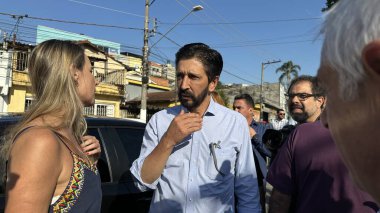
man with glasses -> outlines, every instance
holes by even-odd
[[[135,160],[131,168],[131,172],[137,180],[137,185],[140,190],[154,189],[154,193],[149,212],[209,212],[213,213],[222,212],[235,212],[235,207],[238,212],[255,213],[261,212],[255,166],[247,123],[243,116],[215,102],[210,93],[215,90],[223,67],[223,59],[219,52],[202,43],[193,43],[183,46],[176,54],[176,67],[178,94],[181,105],[172,107],[161,111],[153,115],[147,125],[139,158]]]
[[[284,126],[288,124],[288,120],[286,119],[285,118],[285,111],[282,109],[278,109],[277,112],[277,118],[272,121],[272,123],[273,129],[277,130],[281,130]]]
[[[300,76],[292,81],[288,91],[287,98],[289,110],[294,119],[299,123],[296,129],[288,136],[288,140],[281,147],[268,172],[267,180],[273,187],[272,193],[270,198],[269,209],[269,213],[306,212],[310,213],[329,212],[358,212],[365,213],[376,212],[378,209],[373,199],[367,194],[363,192],[353,183],[328,130],[324,128],[318,120],[325,104],[325,91],[320,85],[316,77],[308,76]]]
[[[288,92],[286,95],[288,108],[290,114],[293,119],[299,123],[313,122],[318,120],[325,102],[325,99],[322,87],[319,86],[316,78],[315,77],[303,75],[296,78],[292,81],[289,87]]]

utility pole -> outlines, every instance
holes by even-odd
[[[145,13],[144,34],[144,41],[143,52],[143,56],[142,65],[143,63],[142,78],[141,100],[140,119],[141,120],[145,122],[147,121],[147,92],[149,80],[148,73],[149,73],[148,66],[148,53],[149,49],[148,45],[149,31],[149,8],[150,4],[149,0],[145,0]]]
[[[263,108],[264,104],[263,89],[263,85],[264,73],[265,65],[273,64],[274,63],[278,63],[282,61],[280,60],[273,60],[271,61],[263,62],[261,67],[261,79],[260,96],[260,120],[263,121]]]
[[[145,14],[144,35],[143,58],[143,67],[142,80],[141,99],[140,120],[144,121],[145,123],[147,120],[147,92],[149,80],[149,66],[148,57],[150,49],[151,49],[159,42],[171,31],[187,17],[193,12],[199,11],[203,9],[202,5],[197,5],[192,8],[186,15],[172,26],[166,33],[162,34],[160,38],[149,48],[148,43],[148,39],[150,35],[149,24],[149,6],[156,0],[154,0],[150,3],[149,4],[149,0],[145,0]],[[154,28],[153,32],[154,34],[156,30]]]

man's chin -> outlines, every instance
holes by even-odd
[[[187,107],[185,108],[189,109],[193,108],[193,102],[192,101],[182,100],[180,101],[182,106]]]

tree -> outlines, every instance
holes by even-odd
[[[330,9],[334,4],[338,2],[338,0],[327,0],[326,3],[326,7],[324,8],[322,8],[322,12],[324,12]]]
[[[279,78],[279,82],[286,88],[284,89],[288,89],[288,87],[292,79],[298,77],[298,73],[301,69],[302,68],[298,65],[292,63],[294,62],[290,61],[287,61],[289,62],[286,62],[280,67],[276,69],[276,73],[280,72],[281,73],[282,73]]]

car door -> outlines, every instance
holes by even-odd
[[[152,194],[152,192],[140,192],[136,187],[129,169],[134,160],[139,156],[144,130],[143,126],[119,125],[114,124],[95,128],[89,127],[88,134],[93,135],[100,139],[102,143],[102,154],[99,160],[98,165],[102,181],[102,189],[103,195],[102,208],[102,212],[148,212]]]

